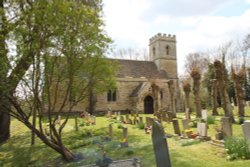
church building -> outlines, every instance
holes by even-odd
[[[107,92],[96,97],[96,112],[101,111],[105,111],[110,108],[113,111],[131,111],[135,110],[141,113],[153,113],[162,109],[176,111],[177,101],[177,97],[176,93],[178,90],[177,65],[176,40],[176,36],[163,34],[159,33],[153,37],[149,41],[149,51],[150,61],[127,60],[115,59],[118,63],[119,67],[117,74],[117,86],[116,90]]]

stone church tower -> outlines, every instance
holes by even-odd
[[[157,66],[158,70],[163,70],[166,72],[169,79],[177,79],[177,64],[176,41],[176,36],[174,35],[168,35],[159,33],[150,39],[149,48],[150,61],[153,61]]]

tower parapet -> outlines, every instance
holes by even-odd
[[[150,43],[152,43],[159,40],[175,41],[176,41],[176,35],[168,34],[163,34],[159,33],[157,34],[151,38],[150,39]]]

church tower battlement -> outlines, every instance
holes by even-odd
[[[151,38],[150,37],[149,44],[149,50],[150,60],[154,62],[157,66],[159,71],[160,70],[164,70],[167,73],[168,77],[173,79],[177,79],[177,61],[176,42],[176,35],[164,34],[159,33]]]

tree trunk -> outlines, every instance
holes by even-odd
[[[4,106],[0,106],[0,143],[2,143],[9,139],[10,135],[10,116],[8,112],[5,108],[2,107]]]
[[[211,80],[211,98],[212,110],[212,114],[213,116],[217,116],[219,115],[217,109],[218,104],[217,103],[217,95],[218,97],[217,88],[217,84],[218,86],[216,79],[212,79],[214,80]]]
[[[227,76],[225,66],[220,61],[216,60],[214,63],[216,79],[217,79],[220,93],[221,97],[222,106],[226,117],[230,117],[233,124],[235,122],[232,110],[232,107],[229,98],[228,93],[226,87]]]
[[[193,69],[191,73],[191,77],[193,78],[193,87],[194,101],[195,105],[196,115],[197,118],[201,118],[201,108],[200,93],[200,80],[201,78],[200,73],[198,69]]]
[[[170,93],[171,111],[173,115],[173,118],[176,118],[176,109],[174,101],[175,98],[175,94],[174,90],[175,92],[174,84],[173,80],[170,80],[166,83],[168,83],[169,93]]]

